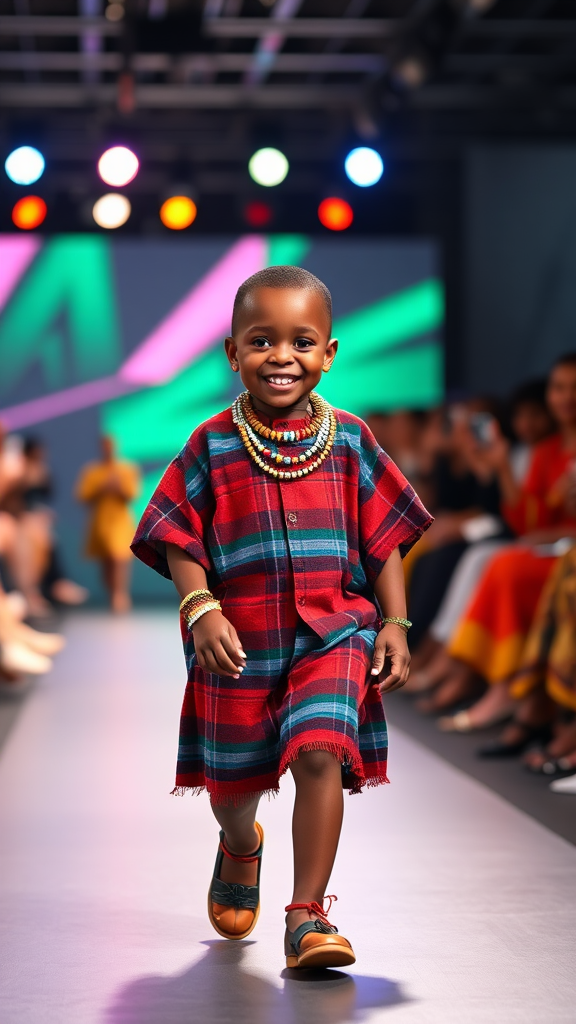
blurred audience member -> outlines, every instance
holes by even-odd
[[[432,688],[449,672],[451,665],[445,647],[470,599],[485,567],[492,556],[509,542],[501,537],[496,539],[482,540],[471,544],[461,557],[450,581],[448,588],[427,634],[414,654],[411,677],[408,684],[409,692],[423,692]],[[546,405],[546,380],[540,380],[525,384],[515,392],[510,403],[510,418],[514,442],[509,442],[504,436],[496,420],[489,421],[485,443],[474,453],[478,463],[484,462],[488,474],[493,474],[504,466],[506,473],[511,472],[517,487],[523,484],[528,473],[533,447],[553,432],[554,425]]]
[[[424,540],[418,546],[409,586],[409,613],[413,623],[410,640],[413,650],[420,643],[429,627],[442,600],[457,564],[469,545],[484,539],[506,535],[508,530],[500,515],[500,494],[496,473],[477,457],[486,441],[487,434],[496,422],[491,404],[487,400],[475,399],[450,405],[443,423],[437,419],[431,421],[423,437],[435,499],[432,505],[435,519]]]
[[[523,651],[519,668],[511,682],[510,692],[517,702],[513,719],[496,742],[487,745],[479,751],[483,756],[498,757],[520,753],[530,744],[539,741],[540,747],[528,751],[524,762],[533,771],[549,775],[576,771],[576,546],[573,545],[555,566],[546,583]]]
[[[525,643],[543,587],[567,538],[576,537],[576,485],[574,475],[576,455],[576,354],[568,354],[557,361],[550,374],[547,390],[548,407],[557,426],[557,433],[535,446],[527,478],[522,486],[518,484],[504,455],[506,447],[497,440],[494,447],[501,446],[495,460],[503,495],[503,512],[509,524],[523,539],[493,556],[484,571],[470,603],[449,641],[450,668],[434,693],[432,710],[442,710],[474,695],[475,674],[489,684],[488,690],[473,707],[443,726],[464,729],[481,728],[511,713],[509,680],[518,669]]]
[[[54,533],[55,516],[51,504],[54,490],[44,444],[38,438],[26,438],[23,449],[25,464],[22,493],[23,509],[21,515],[22,528],[31,554],[30,567],[32,593],[26,595],[30,605],[40,608],[46,604],[43,593],[60,604],[77,605],[84,603],[89,596],[87,590],[66,577],[61,565],[61,558]]]
[[[116,612],[126,612],[131,606],[129,587],[131,554],[130,544],[135,531],[135,524],[128,505],[137,495],[140,485],[140,476],[136,465],[116,459],[114,440],[110,437],[102,437],[101,442],[101,458],[99,462],[90,463],[81,472],[76,488],[77,499],[90,506],[90,511],[86,552],[87,557],[98,560],[101,565],[103,582],[110,599],[111,608]]]

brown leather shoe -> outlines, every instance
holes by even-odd
[[[220,842],[213,876],[208,895],[208,913],[210,921],[214,928],[222,937],[237,940],[246,938],[253,930],[257,922],[260,909],[260,898],[259,887],[264,835],[262,827],[256,822],[255,827],[260,837],[260,845],[257,851],[248,857],[234,854],[226,847],[224,831],[220,831]],[[255,886],[249,886],[238,883],[227,883],[219,877],[224,856],[239,863],[250,863],[258,861],[257,882]]]
[[[349,966],[354,963],[356,958],[350,943],[344,937],[339,935],[337,928],[329,923],[321,905],[316,902],[304,904],[290,904],[285,908],[286,912],[298,909],[306,909],[311,919],[298,927],[291,933],[287,928],[285,938],[286,968],[327,968]],[[330,901],[336,900],[336,896],[327,896]],[[318,914],[316,918],[312,919],[312,914]]]

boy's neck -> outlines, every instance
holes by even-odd
[[[293,405],[282,407],[272,406],[258,399],[251,395],[252,405],[256,412],[266,416],[270,421],[281,420],[301,420],[306,418],[310,413],[310,406],[309,395],[305,395],[297,402]]]

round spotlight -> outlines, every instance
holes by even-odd
[[[47,207],[45,201],[38,196],[30,195],[22,198],[14,205],[12,212],[12,220],[15,226],[23,230],[32,230],[40,226],[46,218],[47,212]]]
[[[126,147],[116,146],[105,151],[98,161],[98,171],[102,179],[106,184],[117,187],[123,187],[134,179],[139,169],[139,161],[135,154]]]
[[[289,169],[289,163],[285,155],[277,149],[268,147],[256,151],[250,159],[248,166],[250,175],[256,183],[268,187],[279,185],[286,177]]]
[[[359,147],[352,150],[345,159],[345,170],[349,179],[357,186],[366,187],[376,184],[380,179],[384,171],[384,163],[380,155],[374,149],[367,147]]]
[[[98,226],[107,229],[114,229],[120,227],[127,222],[131,213],[131,205],[128,199],[123,195],[116,193],[109,193],[97,200],[93,207],[92,213],[94,220]]]
[[[160,219],[165,226],[173,230],[181,230],[190,226],[196,218],[197,212],[197,208],[192,199],[187,196],[178,195],[170,197],[163,203],[160,209]]]
[[[323,200],[318,207],[318,216],[321,223],[330,230],[339,231],[347,229],[351,224],[353,220],[353,211],[350,205],[345,200],[335,197],[330,197]]]
[[[273,210],[271,206],[264,202],[255,200],[246,204],[243,211],[244,218],[251,227],[258,228],[264,227],[270,223],[273,217]]]
[[[16,184],[27,186],[37,181],[41,176],[45,168],[45,161],[43,155],[36,148],[29,146],[22,146],[11,152],[4,163],[7,176]]]

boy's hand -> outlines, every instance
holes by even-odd
[[[380,677],[374,684],[381,694],[388,693],[401,687],[406,683],[409,674],[410,656],[407,643],[407,637],[403,628],[393,623],[387,623],[381,630],[376,638],[371,675]],[[382,679],[383,672],[389,669],[388,674]]]
[[[202,615],[192,627],[195,650],[199,666],[206,671],[238,679],[246,664],[246,657],[237,633],[234,627],[219,610],[212,610]]]

